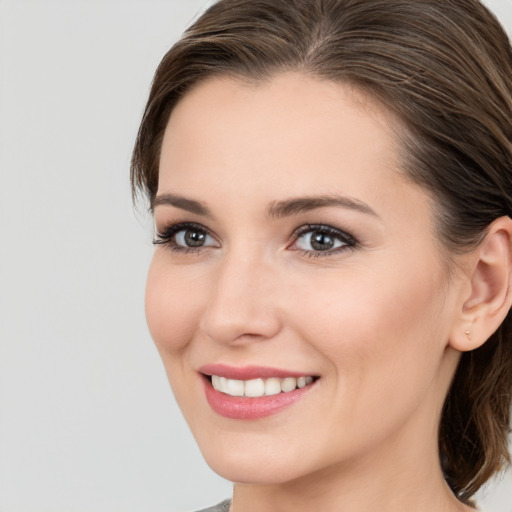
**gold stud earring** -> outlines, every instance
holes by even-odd
[[[465,333],[465,334],[471,342],[471,332],[470,330],[466,330]]]

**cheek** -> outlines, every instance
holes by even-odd
[[[352,397],[370,388],[374,391],[395,390],[403,385],[421,387],[427,385],[442,357],[444,348],[448,322],[444,321],[442,315],[444,300],[442,280],[442,273],[433,276],[431,268],[424,272],[407,272],[407,266],[400,265],[400,272],[394,272],[388,268],[380,272],[375,270],[349,272],[340,278],[333,278],[317,283],[316,291],[302,296],[300,305],[303,336],[329,360],[336,374],[339,386],[349,387]],[[337,282],[341,284],[333,286]]]
[[[444,392],[443,381],[439,378],[443,357],[446,322],[442,318],[443,303],[442,284],[426,274],[424,279],[403,278],[401,284],[391,283],[397,276],[374,272],[352,272],[343,279],[317,283],[316,292],[302,297],[300,322],[301,336],[319,351],[331,369],[325,373],[326,388],[330,390],[329,408],[332,420],[326,424],[336,425],[335,432],[344,431],[344,436],[335,435],[330,450],[345,449],[343,439],[351,438],[351,449],[356,450],[372,440],[376,442],[405,423],[420,408],[429,412],[425,420],[433,429],[437,412],[435,404],[440,403]],[[334,288],[332,282],[344,283]]]
[[[203,295],[198,288],[198,284],[203,282],[172,266],[165,263],[165,255],[155,253],[149,269],[146,286],[145,303],[146,320],[152,337],[160,353],[173,353],[180,352],[189,342],[197,327],[203,305],[201,299]]]

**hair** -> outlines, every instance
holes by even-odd
[[[133,152],[131,171],[133,196],[144,192],[152,206],[158,186],[159,156],[164,132],[174,106],[195,85],[214,76],[225,76],[258,82],[284,71],[299,71],[318,78],[352,85],[375,98],[397,115],[401,122],[400,138],[404,173],[433,197],[438,235],[444,247],[459,253],[475,247],[485,235],[488,227],[496,218],[512,215],[512,51],[506,34],[495,17],[477,0],[220,0],[200,16],[163,58],[156,72]],[[512,322],[510,312],[502,325],[480,349],[463,353],[445,402],[439,427],[439,453],[445,478],[455,495],[464,503],[496,472],[511,460],[507,445],[511,419],[512,385]]]

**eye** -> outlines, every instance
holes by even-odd
[[[188,252],[194,252],[209,247],[219,247],[217,240],[208,232],[206,228],[198,224],[190,223],[181,223],[166,227],[162,232],[157,232],[152,244],[167,246],[175,251]]]
[[[333,254],[349,248],[354,248],[357,244],[357,240],[351,235],[334,227],[323,225],[306,225],[298,229],[294,234],[295,241],[291,247],[296,250],[300,250],[307,254],[316,256]]]
[[[186,247],[201,247],[207,245],[211,237],[206,233],[197,229],[184,229],[177,232],[174,236],[175,241],[176,245]]]

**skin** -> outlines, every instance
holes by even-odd
[[[283,73],[258,86],[227,78],[210,79],[191,90],[174,109],[163,139],[158,196],[171,193],[197,201],[208,207],[209,215],[166,204],[156,204],[154,212],[157,233],[181,221],[199,224],[209,233],[206,245],[187,253],[174,251],[178,238],[156,246],[147,281],[146,310],[148,325],[161,356],[176,398],[208,464],[222,476],[235,482],[233,506],[234,512],[304,510],[365,512],[406,510],[431,512],[473,510],[457,501],[443,479],[437,452],[437,427],[444,398],[461,353],[452,348],[453,332],[464,332],[460,312],[472,293],[468,270],[472,255],[452,266],[449,278],[445,254],[436,237],[430,198],[422,189],[408,181],[401,172],[395,133],[397,122],[391,114],[353,88],[294,73]],[[271,366],[320,377],[312,390],[297,402],[277,414],[257,420],[237,420],[220,417],[208,406],[198,369],[206,363]],[[295,238],[294,231],[307,224],[324,224],[349,233],[358,243],[327,254],[313,251],[306,236]],[[327,206],[270,218],[267,208],[290,198],[335,195],[347,197],[372,209],[373,214],[345,206]]]

